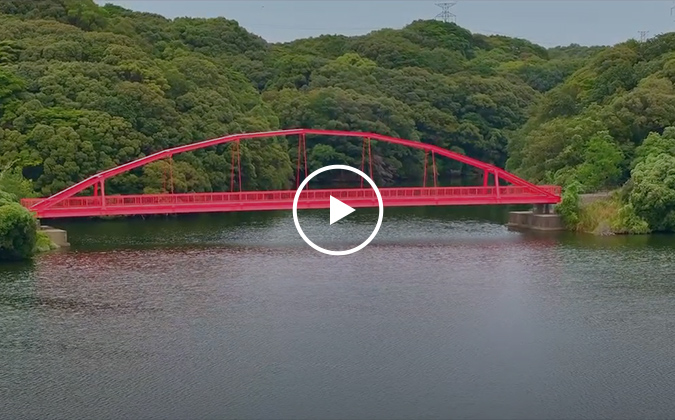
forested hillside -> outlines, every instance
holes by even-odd
[[[324,36],[283,44],[270,44],[228,19],[171,19],[112,6],[99,7],[89,0],[4,0],[0,5],[0,166],[13,165],[14,170],[3,178],[24,196],[31,190],[44,197],[93,173],[164,148],[232,133],[296,127],[330,128],[371,131],[440,145],[501,166],[507,162],[507,144],[526,122],[544,93],[557,87],[597,50],[572,46],[549,51],[524,40],[475,34],[455,25],[436,21],[416,21],[401,30],[384,29],[360,37]],[[294,185],[294,145],[278,139],[242,143],[245,188],[284,188]],[[229,186],[230,158],[228,146],[177,157],[174,170],[177,191],[227,190]],[[374,150],[375,179],[383,185],[422,179],[422,154],[376,143]],[[361,164],[361,146],[338,138],[307,144],[311,169],[331,163]],[[163,162],[114,179],[108,187],[109,192],[132,193],[162,189]],[[439,162],[442,175],[461,168]],[[19,171],[32,183],[20,183]]]
[[[546,94],[529,122],[513,140],[510,149],[509,167],[536,181],[546,181],[566,184],[570,177],[576,177],[590,190],[618,185],[627,180],[636,155],[636,149],[651,132],[662,133],[665,128],[675,123],[675,91],[672,86],[675,79],[675,34],[666,34],[641,43],[630,41],[605,50],[592,57],[584,67]],[[599,160],[604,160],[606,178],[594,178],[594,171],[588,171],[585,165],[594,164]]]
[[[454,24],[435,21],[416,21],[399,30],[385,29],[354,37],[325,36],[272,45],[228,19],[167,18],[110,5],[99,7],[90,0],[4,0],[0,8],[0,189],[22,196],[51,194],[100,170],[170,147],[233,133],[300,127],[370,131],[435,144],[507,168],[532,181],[561,184],[572,194],[622,188],[615,202],[614,231],[675,230],[675,127],[675,64],[675,33],[661,35],[642,43],[630,41],[611,47],[583,47],[576,45],[546,49],[522,39],[474,34]],[[245,189],[280,189],[294,186],[296,140],[276,139],[243,142],[243,181]],[[173,166],[176,192],[224,191],[230,188],[230,145],[178,156]],[[407,149],[374,143],[374,178],[382,186],[417,182],[423,177],[423,154]],[[361,146],[345,139],[333,138],[307,144],[310,169],[337,163],[360,166]],[[113,179],[106,189],[112,193],[160,192],[165,186],[166,162],[158,162]],[[473,176],[468,169],[439,159],[441,179]],[[578,222],[576,204],[562,207],[571,226]]]

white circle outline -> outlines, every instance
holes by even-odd
[[[313,172],[303,180],[296,192],[293,203],[293,217],[296,228],[304,241],[315,250],[328,255],[341,256],[352,254],[362,249],[372,241],[377,234],[381,226],[383,218],[383,201],[379,190],[372,179],[363,172],[355,168],[345,165],[338,164],[336,165],[329,165],[321,168]],[[368,182],[375,192],[378,200],[379,208],[379,217],[375,229],[367,239],[359,245],[351,249],[340,251],[335,251],[322,248],[311,241],[304,233],[299,223],[297,213],[297,207],[300,195],[302,191],[311,179],[323,172],[337,169],[346,170],[357,174],[363,178]]]

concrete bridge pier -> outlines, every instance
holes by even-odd
[[[554,209],[553,205],[549,204],[535,204],[532,209],[533,214],[543,215],[548,214],[554,214]]]
[[[507,225],[510,229],[521,230],[552,231],[561,231],[566,230],[564,224],[560,215],[555,214],[553,205],[549,204],[535,204],[532,210],[528,211],[517,211],[509,213],[509,220]]]

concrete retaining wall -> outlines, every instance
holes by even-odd
[[[605,200],[611,197],[611,193],[609,192],[599,192],[601,193],[582,194],[578,197],[580,197],[580,204],[583,205],[587,205],[600,200]]]

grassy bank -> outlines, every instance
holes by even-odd
[[[600,235],[631,234],[646,234],[651,233],[651,229],[645,220],[637,216],[631,204],[627,203],[621,190],[598,194],[579,195],[573,189],[565,192],[563,200],[558,210],[569,230]]]
[[[601,235],[607,235],[619,233],[621,229],[618,228],[617,223],[619,216],[619,212],[622,206],[619,200],[613,197],[608,197],[580,205],[579,220],[574,230]]]

